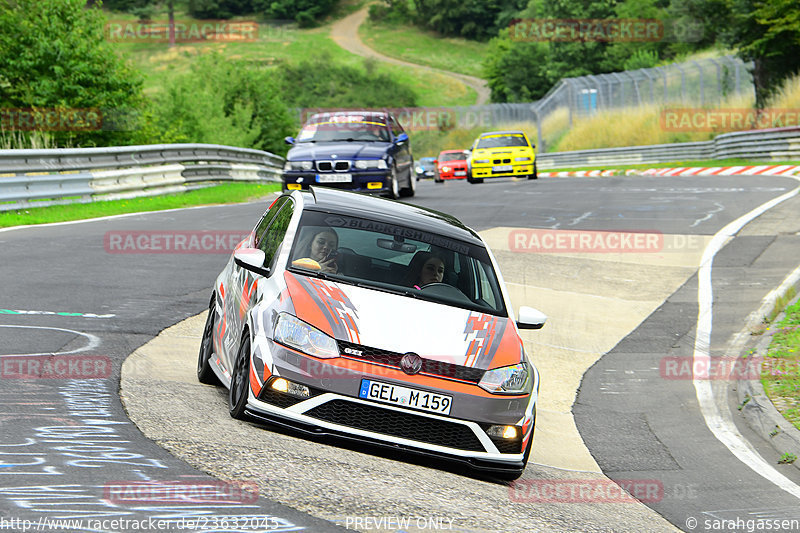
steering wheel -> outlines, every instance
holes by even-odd
[[[420,290],[427,288],[429,288],[439,286],[445,286],[449,287],[454,288],[452,285],[442,282],[434,282],[422,286],[421,285]]]

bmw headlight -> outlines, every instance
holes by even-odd
[[[362,170],[369,169],[384,169],[388,168],[385,160],[381,159],[373,159],[369,160],[357,160],[355,163],[355,167]]]
[[[523,362],[518,364],[487,371],[485,373],[478,385],[489,392],[495,394],[522,394],[530,392],[531,380],[531,370],[527,363]]]
[[[443,171],[441,172],[450,172],[451,168],[448,166],[443,166],[441,170]]]
[[[422,174],[424,171],[423,167],[419,166],[418,165],[415,169],[417,174]]]
[[[481,159],[479,160],[473,160],[472,163],[477,164],[488,164],[490,160],[486,159]]]
[[[520,162],[526,161],[530,161],[532,159],[529,157],[515,157],[515,161]]]
[[[295,170],[300,170],[309,171],[313,169],[313,161],[287,161],[284,166],[284,171]]]
[[[280,313],[274,327],[273,337],[274,341],[315,357],[324,358],[334,358],[339,357],[339,351],[335,340],[325,333],[294,316],[287,313]]]

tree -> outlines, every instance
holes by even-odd
[[[190,71],[169,81],[164,93],[156,97],[152,107],[148,110],[144,127],[140,134],[144,142],[185,142],[221,144],[260,149],[280,154],[287,150],[282,139],[293,132],[295,125],[281,96],[275,74],[263,68],[255,68],[243,61],[226,58],[218,54],[211,54],[201,57],[193,63]]]
[[[781,84],[785,79],[800,71],[800,5],[794,0],[728,0],[733,22],[731,32],[724,37],[728,44],[738,48],[738,54],[744,61],[754,61],[753,76],[756,93],[756,107],[760,109],[764,107],[769,97]]]
[[[308,27],[316,25],[323,17],[327,15],[336,4],[336,0],[253,0],[253,8],[254,12],[262,14],[269,18],[294,20],[300,27]]]
[[[188,5],[188,11],[194,17],[201,19],[228,19],[234,16],[253,13],[252,0],[189,0]]]
[[[418,24],[448,36],[456,36],[479,40],[486,40],[496,35],[500,29],[507,26],[515,13],[526,6],[526,0],[415,0]]]
[[[53,135],[59,144],[120,144],[130,137],[130,132],[115,130],[105,118],[129,114],[138,110],[144,101],[141,95],[142,82],[140,74],[118,57],[104,37],[105,17],[97,7],[85,8],[86,0],[0,0],[0,106],[7,108],[77,110],[95,109],[104,115],[104,129],[88,131],[58,131]]]

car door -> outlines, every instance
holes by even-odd
[[[232,262],[227,285],[228,294],[224,301],[224,319],[222,327],[224,353],[221,359],[228,373],[232,371],[240,339],[247,320],[247,313],[254,304],[258,291],[258,285],[265,283],[269,279],[243,268]],[[264,266],[274,272],[275,263],[294,210],[293,201],[287,195],[278,199],[264,215],[255,228],[253,246],[265,252]]]
[[[411,179],[411,173],[413,170],[413,158],[410,149],[410,139],[402,143],[393,144],[394,156],[396,163],[399,176],[407,176]],[[390,117],[390,122],[392,133],[392,138],[394,142],[400,134],[405,133],[403,129],[394,117]]]

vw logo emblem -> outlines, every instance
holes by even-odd
[[[412,375],[416,374],[421,370],[423,361],[419,355],[415,353],[407,353],[401,358],[400,363],[401,368],[403,372],[409,375]]]

